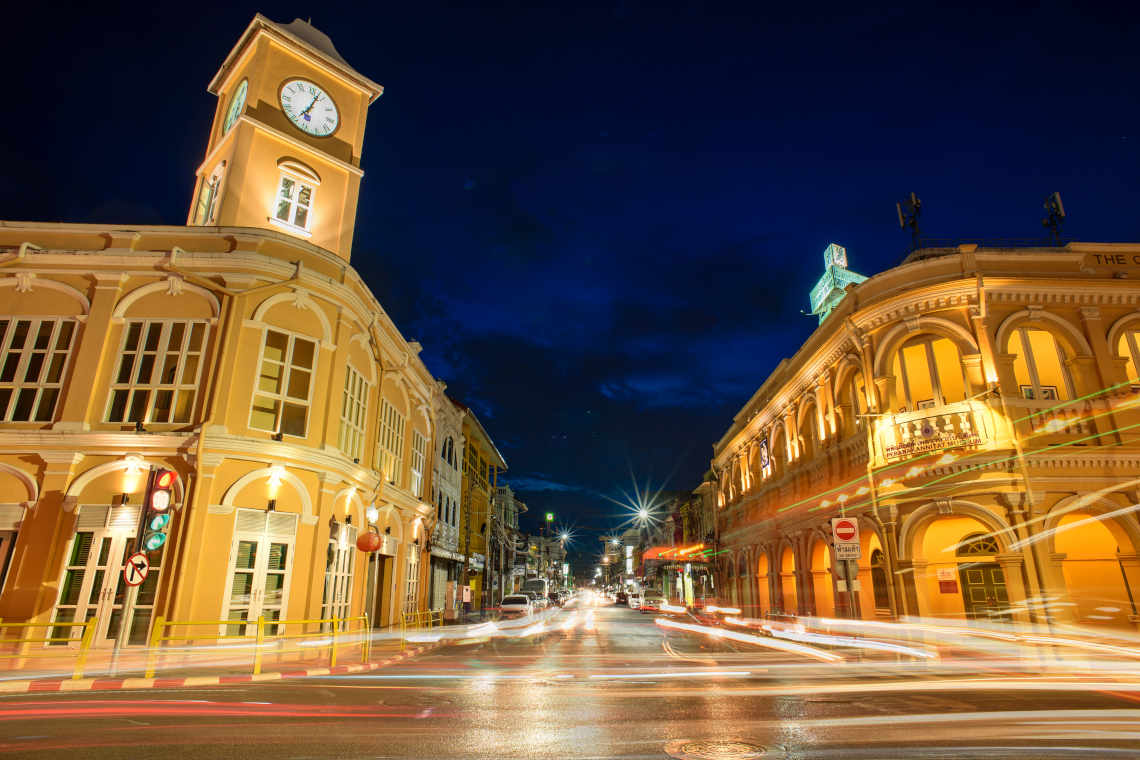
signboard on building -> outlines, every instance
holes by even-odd
[[[940,593],[949,594],[954,594],[958,593],[957,579],[953,568],[937,568],[936,573]]]
[[[388,534],[380,534],[380,544],[377,553],[390,556],[396,556],[398,544],[397,540],[392,536]]]
[[[858,521],[854,518],[841,517],[832,519],[833,542],[835,549],[835,560],[840,561],[861,559],[861,549],[859,539]]]
[[[983,442],[979,426],[980,418],[968,401],[941,407],[938,413],[921,416],[911,413],[896,414],[893,421],[880,423],[879,434],[884,459],[888,462],[904,460],[949,449],[980,446]]]

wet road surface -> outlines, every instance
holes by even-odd
[[[1062,684],[1019,685],[998,672],[979,672],[968,678],[925,677],[919,669],[901,677],[888,662],[832,663],[656,625],[653,616],[610,605],[593,610],[561,611],[550,623],[554,631],[519,639],[493,639],[443,647],[403,664],[362,675],[220,687],[8,696],[0,699],[0,758],[271,758],[281,760],[340,758],[735,758],[1140,758],[1140,694],[1106,688],[1076,690]]]

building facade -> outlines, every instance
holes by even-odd
[[[461,574],[466,575],[472,609],[481,609],[489,603],[483,591],[489,586],[489,570],[487,558],[488,541],[492,511],[492,495],[497,488],[499,474],[508,466],[484,427],[472,410],[460,403],[452,400],[453,404],[463,412],[463,435],[466,447],[463,458],[463,470],[460,523],[460,550],[463,555],[464,569]]]
[[[503,596],[516,590],[520,584],[521,573],[515,573],[517,548],[522,535],[519,531],[519,515],[528,511],[526,504],[516,497],[512,488],[506,482],[497,486],[493,501],[493,515],[490,527],[490,565],[494,578],[492,585],[496,603],[500,602]]]
[[[1140,356],[1140,245],[1071,243],[1059,248],[996,248],[974,245],[916,251],[901,265],[846,288],[796,355],[782,362],[743,408],[715,448],[713,487],[697,489],[715,499],[722,593],[753,613],[896,618],[904,615],[1134,628],[1138,621],[1135,597],[1140,587],[1140,529],[1134,507],[1140,500],[1140,411],[1136,410]],[[851,517],[859,529],[859,560],[837,560],[830,519]]]
[[[228,632],[253,636],[255,620],[335,618],[368,614],[373,626],[386,626],[426,604],[427,541],[437,513],[429,499],[440,387],[419,358],[420,346],[405,339],[349,262],[366,109],[382,89],[347,65],[324,35],[303,21],[281,26],[258,15],[243,34],[209,88],[220,97],[186,227],[0,222],[0,564],[0,618],[35,622],[97,620],[95,646],[144,643],[153,619],[234,621]],[[171,523],[165,545],[149,554],[151,571],[136,593],[124,587],[121,569],[134,544],[147,476],[154,467],[176,472]],[[380,535],[378,552],[359,552],[355,540],[366,530]]]
[[[461,585],[462,555],[459,544],[460,508],[462,497],[462,472],[465,441],[462,428],[464,413],[442,394],[442,387],[433,402],[436,424],[436,443],[434,457],[432,491],[436,512],[436,519],[431,541],[430,610],[444,610],[449,618],[454,617],[461,603],[457,589]]]

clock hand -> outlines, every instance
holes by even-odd
[[[305,115],[309,113],[312,109],[319,98],[319,96],[315,96],[313,100],[308,107],[301,112],[301,115]]]

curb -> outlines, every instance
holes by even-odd
[[[157,677],[153,678],[94,678],[72,679],[43,679],[0,681],[0,694],[89,691],[102,691],[157,688],[176,688],[253,683],[308,677],[351,674],[373,671],[416,656],[439,646],[438,644],[410,649],[392,657],[374,663],[312,668],[268,673],[209,676],[190,676],[174,678]]]

